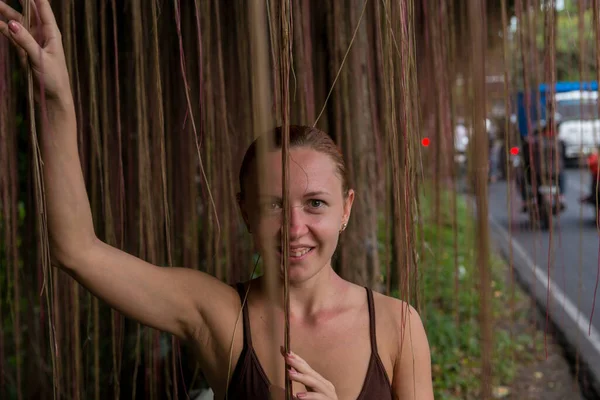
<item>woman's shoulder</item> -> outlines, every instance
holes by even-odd
[[[411,320],[415,319],[419,321],[421,320],[420,314],[418,312],[413,306],[404,300],[375,291],[373,291],[373,294],[376,310],[393,319],[399,323],[405,323],[408,316]]]
[[[421,317],[415,308],[407,302],[392,296],[384,294],[376,290],[372,289],[374,306],[377,322],[378,324],[385,321],[386,325],[391,322],[398,324],[401,323],[406,323],[407,316],[410,316],[411,321],[413,319],[420,321]],[[354,284],[346,281],[349,286],[352,287],[358,297],[364,296],[365,287]]]
[[[390,355],[392,364],[394,368],[394,376],[401,376],[405,369],[412,370],[414,360],[419,366],[419,370],[424,374],[428,373],[430,366],[430,350],[426,332],[419,312],[409,303],[400,299],[380,293],[374,293],[374,300],[377,317],[377,328],[383,328],[381,335],[387,344],[386,349]],[[404,380],[400,378],[396,380]]]

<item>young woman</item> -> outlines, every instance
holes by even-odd
[[[87,289],[119,311],[143,324],[172,334],[193,344],[203,370],[217,398],[260,400],[282,395],[284,384],[283,368],[290,368],[294,394],[299,399],[433,399],[429,345],[417,311],[399,300],[381,295],[341,279],[330,265],[340,234],[348,224],[355,193],[348,186],[344,161],[336,146],[327,135],[315,128],[291,127],[290,206],[290,320],[294,353],[275,358],[270,355],[282,345],[284,312],[279,305],[274,314],[268,313],[266,282],[262,277],[233,288],[207,274],[187,268],[162,268],[148,263],[102,242],[96,237],[78,155],[74,106],[60,33],[48,0],[36,0],[35,5],[42,24],[32,27],[41,38],[39,44],[21,24],[22,16],[0,0],[0,30],[15,46],[23,61],[29,59],[37,82],[43,79],[48,117],[40,139],[44,162],[49,227],[53,260]],[[267,152],[268,184],[257,191],[256,143],[248,150],[241,169],[239,204],[246,224],[262,254],[270,251],[280,256],[281,220],[282,172],[279,130],[274,130],[276,145]],[[243,316],[240,330],[235,325],[241,312]],[[279,332],[272,332],[271,325],[279,327]],[[278,291],[282,294],[282,284],[279,278]]]

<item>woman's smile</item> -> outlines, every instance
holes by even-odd
[[[299,262],[304,260],[312,254],[315,247],[307,246],[298,247],[290,248],[289,253],[288,252],[290,261],[295,262]],[[278,246],[277,250],[277,254],[281,259],[282,255],[282,248]]]

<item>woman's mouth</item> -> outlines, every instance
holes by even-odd
[[[300,261],[304,259],[310,255],[314,249],[314,247],[306,247],[302,248],[298,248],[290,249],[288,255],[289,253],[289,259],[292,261]],[[277,252],[280,257],[282,256],[282,249],[278,247]]]

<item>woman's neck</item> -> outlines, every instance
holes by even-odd
[[[319,313],[321,310],[330,308],[339,302],[340,295],[347,289],[347,282],[334,272],[331,266],[326,266],[314,276],[305,281],[299,282],[290,282],[289,286],[290,312],[293,317],[303,319]],[[261,294],[265,299],[268,297],[267,288],[268,286],[267,277],[264,276],[258,279]],[[278,279],[275,287],[277,299],[283,299],[284,288],[282,279]],[[276,301],[276,307],[279,311],[283,311],[283,301]]]

